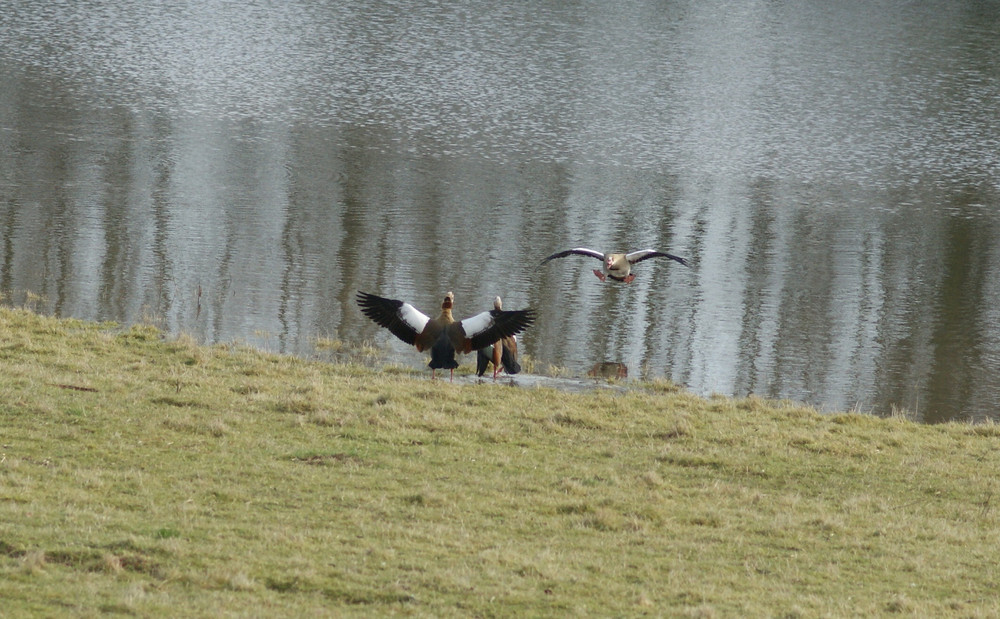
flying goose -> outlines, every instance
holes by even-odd
[[[497,375],[501,369],[509,374],[517,374],[522,370],[517,361],[517,343],[515,335],[503,338],[484,348],[477,349],[477,376],[483,376],[488,366],[492,361],[494,368],[493,379],[496,380]],[[494,308],[498,311],[502,310],[502,300],[498,295],[494,301]]]
[[[453,317],[454,294],[450,291],[444,296],[439,317],[432,319],[408,303],[358,291],[357,302],[364,314],[380,326],[384,327],[407,344],[414,345],[419,353],[430,348],[432,377],[436,378],[436,369],[449,369],[453,379],[453,369],[459,366],[455,358],[456,352],[465,354],[488,346],[497,341],[523,331],[532,324],[536,313],[531,309],[511,311],[496,309],[480,313],[457,322]]]
[[[595,269],[594,274],[603,282],[608,277],[615,281],[629,283],[634,280],[636,276],[630,272],[632,265],[647,259],[657,257],[665,257],[678,262],[683,265],[688,266],[687,260],[671,254],[650,249],[637,250],[627,253],[604,253],[583,247],[579,247],[552,254],[543,260],[542,264],[554,259],[576,254],[595,258],[603,261],[603,272]]]

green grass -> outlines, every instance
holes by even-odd
[[[103,614],[150,616],[561,616],[800,617],[873,615],[987,617],[999,614],[1000,427],[993,425],[925,425],[852,413],[822,414],[799,406],[754,399],[699,398],[660,381],[626,391],[568,394],[550,390],[431,382],[428,376],[349,363],[319,363],[226,346],[201,347],[186,337],[168,341],[156,329],[49,319],[26,311],[1,309],[0,324],[0,592],[4,616],[91,616]]]

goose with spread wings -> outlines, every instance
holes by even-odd
[[[402,341],[413,346],[420,352],[430,349],[431,359],[428,365],[432,370],[432,378],[436,377],[436,369],[449,369],[453,379],[453,371],[457,366],[456,353],[464,354],[489,346],[502,339],[520,333],[533,324],[536,314],[532,309],[507,311],[496,309],[483,312],[459,321],[453,319],[454,295],[451,291],[445,295],[439,316],[432,319],[408,303],[358,291],[357,302],[363,313],[377,324],[387,329]]]
[[[689,267],[688,261],[684,258],[672,254],[651,249],[645,249],[633,251],[626,253],[603,253],[589,248],[577,247],[552,254],[543,260],[542,265],[556,258],[560,258],[572,255],[580,255],[595,258],[603,261],[603,270],[594,269],[594,273],[602,282],[609,278],[616,282],[629,283],[633,281],[636,276],[630,272],[632,265],[647,259],[658,257],[664,257]]]

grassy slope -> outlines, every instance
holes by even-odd
[[[490,384],[463,386],[348,364],[326,364],[226,347],[201,348],[188,340],[164,341],[157,330],[57,320],[0,309],[0,594],[6,614],[89,615],[110,612],[146,615],[501,615],[839,616],[861,614],[992,616],[1000,614],[997,501],[1000,431],[995,425],[920,425],[853,414],[822,414],[792,405],[759,400],[701,399],[658,383],[626,394],[598,393],[571,395],[543,389],[515,389]]]

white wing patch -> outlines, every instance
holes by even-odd
[[[493,317],[489,311],[486,311],[460,321],[461,326],[465,333],[466,337],[470,338],[488,329],[494,322]]]
[[[604,254],[595,250],[587,248],[582,247],[572,248],[571,252],[572,251],[578,254],[587,255],[602,260],[604,259]]]
[[[656,253],[656,250],[652,249],[644,249],[631,252],[626,254],[626,258],[631,264],[642,258],[652,253]]]
[[[413,306],[404,302],[398,312],[400,317],[404,322],[415,330],[417,334],[421,333],[429,320],[428,316],[423,314]]]

